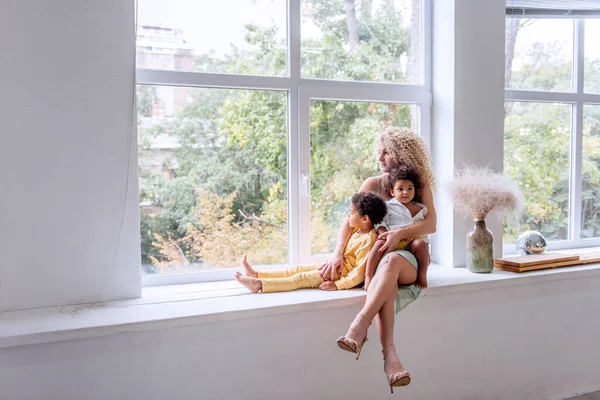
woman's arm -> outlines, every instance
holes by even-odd
[[[358,193],[365,192],[365,193],[369,193],[380,194],[378,193],[379,185],[379,181],[380,177],[372,177],[366,179],[361,186],[358,191]]]
[[[423,189],[422,202],[427,208],[427,213],[424,218],[424,219],[406,227],[384,233],[379,237],[386,240],[385,245],[381,247],[380,252],[385,252],[389,246],[389,248],[395,248],[402,239],[414,237],[419,237],[430,234],[435,233],[437,221],[436,213],[431,188],[428,186]]]
[[[348,223],[348,217],[345,217],[338,233],[337,243],[334,251],[328,261],[319,267],[321,278],[328,280],[334,280],[337,271],[339,277],[340,276],[342,265],[342,260],[344,256],[344,250],[352,233],[352,229]]]
[[[347,216],[343,221],[340,229],[338,233],[337,241],[335,249],[329,260],[321,265],[319,269],[321,271],[320,276],[326,280],[334,280],[336,272],[338,272],[338,277],[341,271],[343,255],[346,245],[346,244],[352,233],[352,229],[349,225]],[[376,193],[378,186],[378,177],[372,177],[366,179],[357,192],[369,192]]]
[[[321,271],[320,275],[322,279],[334,281],[336,274],[340,277],[344,251],[347,243],[352,233],[352,229],[348,222],[348,216],[343,221],[338,234],[336,247],[332,255],[328,261],[322,264],[319,270]]]

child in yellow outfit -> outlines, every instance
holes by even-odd
[[[258,272],[251,267],[245,255],[242,262],[243,274],[236,272],[235,279],[254,293],[261,291],[264,293],[290,291],[305,288],[319,288],[323,290],[337,290],[350,289],[364,282],[368,255],[377,239],[377,234],[374,229],[374,225],[382,221],[386,213],[386,205],[383,199],[372,193],[357,193],[352,198],[348,219],[353,232],[344,249],[342,276],[333,281],[324,281],[320,274],[320,264],[290,267],[284,270]]]

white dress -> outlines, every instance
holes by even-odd
[[[422,209],[413,217],[407,207],[402,204],[401,202],[394,198],[392,199],[386,202],[387,206],[387,212],[382,223],[375,225],[375,229],[381,226],[385,227],[389,231],[409,226],[418,221],[423,220],[427,213],[427,207],[423,204],[416,202],[412,202]],[[429,243],[428,235],[421,238],[427,243]]]

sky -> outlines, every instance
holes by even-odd
[[[244,24],[253,22],[262,27],[270,26],[273,20],[279,29],[280,38],[285,38],[286,32],[286,0],[138,0],[138,24],[160,25],[164,27],[183,29],[185,40],[194,47],[196,54],[207,53],[210,49],[223,50],[227,51],[231,42],[242,48],[244,44]]]
[[[586,24],[585,53],[593,58],[600,59],[600,19],[586,19]]]
[[[185,40],[194,47],[196,54],[201,54],[213,49],[219,54],[227,51],[231,42],[242,49],[245,44],[244,37],[245,32],[244,25],[251,22],[261,27],[270,26],[274,23],[278,28],[279,37],[284,40],[286,36],[286,0],[138,0],[138,24],[145,25],[156,25],[183,30]],[[303,18],[302,31],[303,37],[319,37],[319,31],[307,18]],[[409,4],[411,0],[395,0],[398,8],[406,10],[404,20],[409,22],[410,14]],[[378,8],[382,0],[373,0],[374,9]]]
[[[244,48],[244,24],[252,22],[262,27],[270,26],[274,22],[279,29],[279,37],[284,40],[286,29],[286,0],[138,0],[138,23],[182,29],[187,42],[193,46],[196,54],[203,54],[214,48],[218,56],[228,52],[231,42],[240,48]],[[528,46],[540,40],[547,41],[558,40],[566,43],[560,58],[572,58],[572,42],[573,22],[565,19],[540,19],[530,26],[522,29],[519,33],[517,47]],[[600,59],[600,43],[596,38],[600,38],[600,19],[587,19],[586,24],[586,44],[585,49],[587,57]],[[318,36],[318,29],[305,19],[302,27],[304,36]],[[398,4],[409,5],[411,0],[396,0]],[[374,7],[377,7],[380,0],[374,0]],[[410,17],[405,14],[405,21]]]
[[[538,41],[548,42],[556,40],[568,43],[572,48],[574,24],[573,20],[563,19],[540,19],[535,21],[530,25],[523,28],[519,32],[517,45],[524,45],[529,46]],[[600,19],[588,19],[585,24],[586,36],[585,54],[594,58],[600,58],[600,41],[596,38],[600,38]],[[565,48],[571,57],[572,50]]]

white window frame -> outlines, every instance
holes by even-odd
[[[310,100],[334,100],[380,102],[399,104],[406,103],[419,106],[420,114],[419,123],[421,135],[427,144],[431,145],[431,107],[432,103],[431,76],[431,40],[432,0],[422,0],[421,49],[421,74],[424,83],[417,85],[391,83],[313,79],[301,78],[301,0],[287,0],[288,66],[288,76],[282,77],[256,76],[143,69],[137,69],[136,83],[143,85],[176,86],[207,88],[274,90],[287,92],[288,110],[288,200],[289,264],[295,264],[322,261],[325,255],[312,256],[310,250],[310,145],[309,118]],[[227,280],[232,278],[232,269],[214,269],[214,270],[186,273],[146,275],[142,277],[142,286],[149,286]]]
[[[569,184],[569,217],[568,238],[564,240],[548,241],[548,250],[561,250],[575,248],[593,247],[600,246],[600,238],[581,238],[582,165],[583,110],[583,105],[600,105],[600,94],[584,94],[584,70],[585,26],[585,19],[569,18],[574,21],[573,44],[573,92],[554,92],[512,89],[505,89],[505,101],[572,104],[572,122],[570,146],[570,166],[571,170]],[[508,255],[517,253],[514,244],[503,244],[503,254]],[[557,18],[553,17],[529,15],[525,18]],[[507,18],[519,18],[522,16],[507,15]]]

